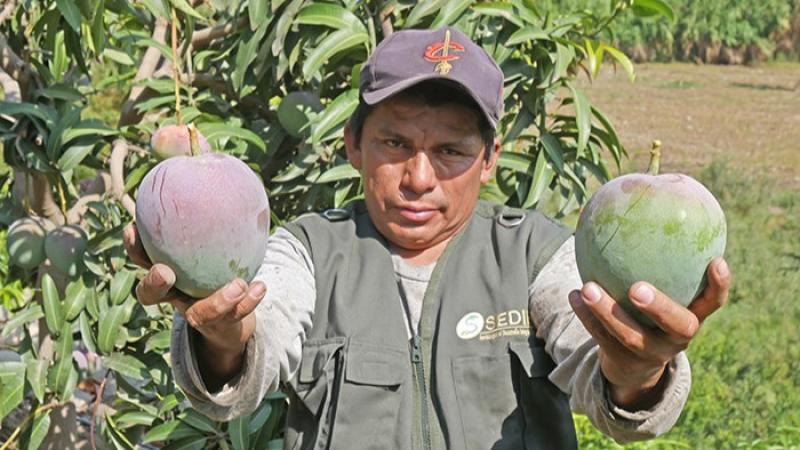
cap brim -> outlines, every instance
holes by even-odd
[[[447,81],[460,88],[471,97],[481,110],[493,129],[496,129],[497,122],[483,104],[479,101],[479,96],[468,87],[457,80],[447,76],[445,76],[435,73],[426,74],[406,79],[381,89],[362,94],[362,97],[367,104],[372,105],[376,104],[412,86],[421,82],[435,79],[440,80]]]

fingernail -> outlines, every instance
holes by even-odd
[[[228,284],[223,292],[224,297],[229,300],[232,300],[240,296],[244,291],[243,283],[238,279],[237,279]]]
[[[165,283],[164,276],[160,268],[161,267],[154,267],[151,273],[150,281],[154,284],[160,287],[164,285]]]
[[[635,291],[634,294],[634,299],[639,303],[645,305],[650,304],[654,299],[654,291],[642,283]]]
[[[718,276],[722,278],[727,277],[729,274],[729,268],[725,260],[722,260],[720,264],[718,264],[717,269]]]
[[[584,299],[587,303],[595,303],[599,301],[602,295],[599,288],[596,284],[592,283],[587,283],[584,287],[582,291],[582,295]]]
[[[249,296],[253,298],[259,298],[263,295],[265,291],[265,287],[263,283],[259,282],[258,282],[249,288]]]
[[[175,283],[175,274],[168,267],[160,266],[156,266],[154,270],[157,274],[160,281],[160,286],[170,285]]]

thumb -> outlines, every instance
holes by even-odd
[[[204,299],[199,300],[186,310],[185,316],[187,321],[194,329],[218,321],[234,309],[239,302],[243,298],[246,291],[247,285],[243,280],[237,278],[215,292],[210,296]]]

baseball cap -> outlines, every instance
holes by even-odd
[[[503,73],[494,60],[478,45],[457,29],[450,27],[443,27],[435,30],[413,29],[397,31],[380,43],[361,69],[359,90],[364,102],[373,105],[419,82],[436,79],[449,80],[462,88],[478,105],[494,129],[503,111]]]

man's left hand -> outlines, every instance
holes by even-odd
[[[639,310],[653,320],[658,327],[652,328],[641,324],[628,314],[598,285],[592,282],[586,283],[581,290],[572,291],[569,296],[572,307],[583,324],[598,344],[601,370],[609,384],[611,399],[616,405],[631,411],[646,409],[656,404],[661,398],[666,367],[676,354],[686,349],[706,318],[726,303],[731,279],[729,268],[723,258],[717,256],[708,266],[707,274],[708,284],[700,296],[687,307],[682,306],[646,282],[637,282],[629,289],[629,297]]]

